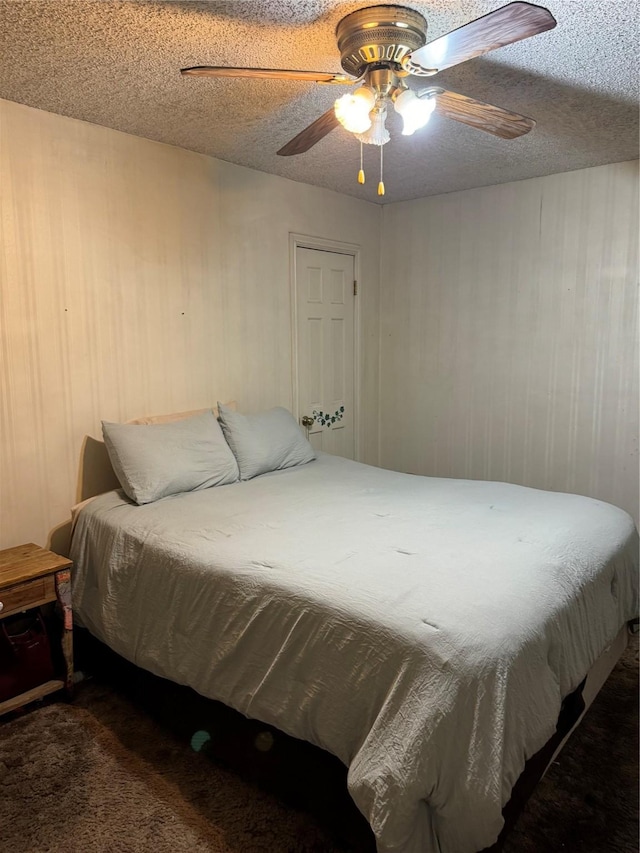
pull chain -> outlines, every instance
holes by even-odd
[[[382,197],[385,193],[385,189],[383,179],[383,145],[380,145],[380,180],[378,185],[377,194]]]
[[[363,184],[365,183],[365,175],[363,167],[363,144],[360,140],[360,169],[358,173],[358,183]]]

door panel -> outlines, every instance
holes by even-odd
[[[346,254],[296,247],[296,291],[298,382],[299,415],[314,416],[314,423],[308,431],[309,440],[315,449],[354,459],[355,448],[354,375],[355,364],[354,345],[354,256]]]

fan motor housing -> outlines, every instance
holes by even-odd
[[[336,31],[338,45],[341,55],[341,64],[345,72],[359,78],[369,66],[377,64],[392,64],[399,67],[404,57],[423,46],[426,42],[427,22],[421,14],[405,7],[392,5],[370,7],[358,10],[348,15],[339,22]]]

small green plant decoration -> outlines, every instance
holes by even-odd
[[[343,418],[345,410],[344,406],[340,406],[333,414],[323,412],[315,409],[312,413],[317,423],[322,426],[326,426],[334,424],[338,422]]]

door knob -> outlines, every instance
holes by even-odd
[[[316,419],[312,416],[306,415],[301,418],[301,423],[304,427],[308,429],[314,424],[315,420]]]

